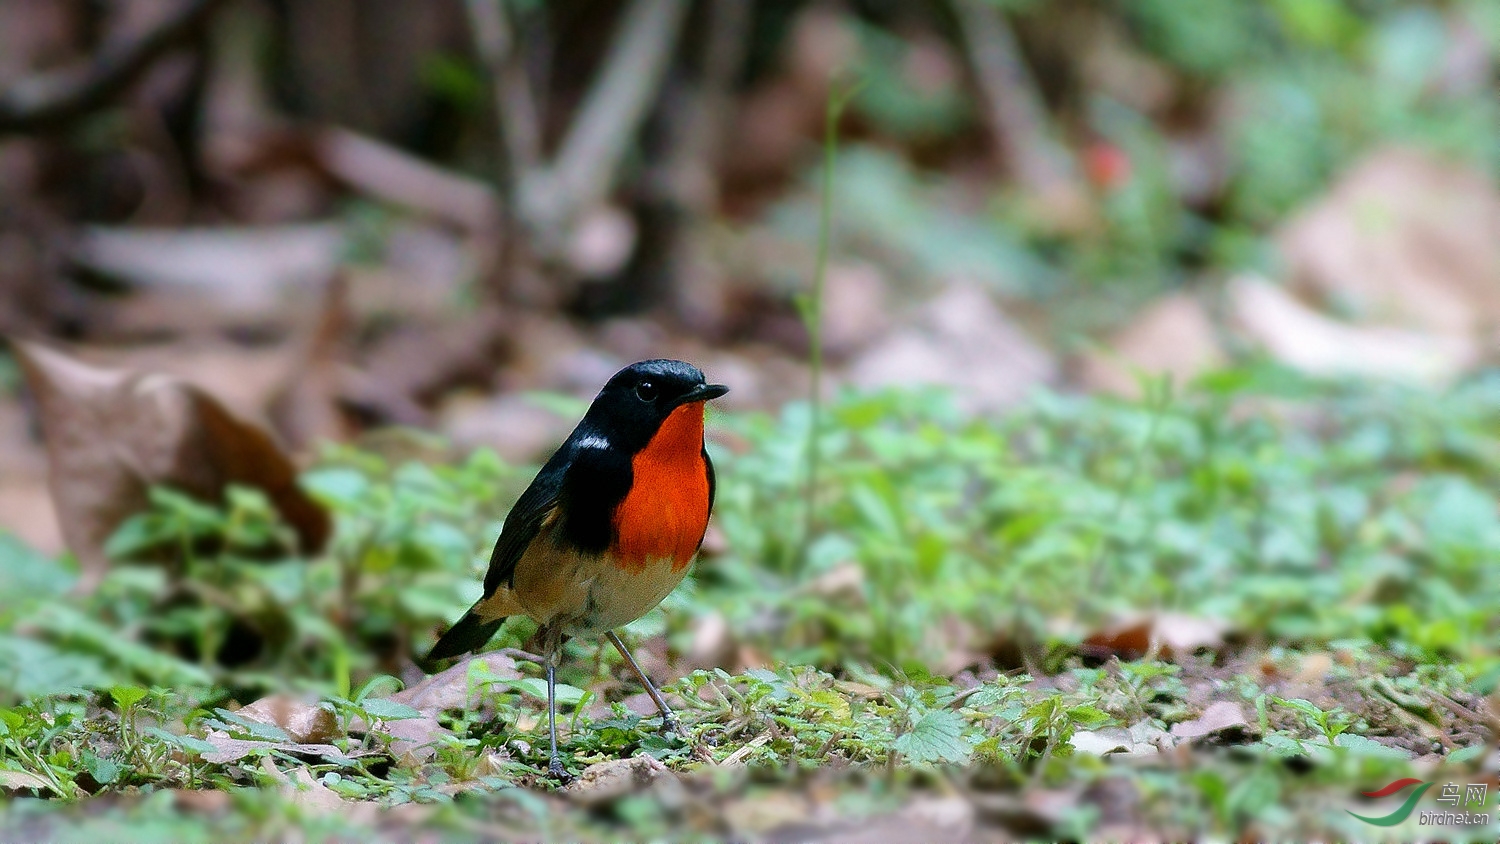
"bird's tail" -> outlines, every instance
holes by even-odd
[[[504,618],[493,620],[482,619],[472,608],[456,624],[440,637],[427,656],[428,663],[457,656],[477,649],[487,643],[503,622]]]

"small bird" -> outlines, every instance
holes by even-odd
[[[678,729],[673,714],[614,631],[656,607],[684,578],[703,541],[715,494],[715,471],[704,445],[704,404],[729,392],[726,386],[708,383],[700,369],[681,361],[656,359],[634,363],[615,374],[601,390],[577,427],[546,463],[512,508],[493,549],[481,599],[432,647],[428,660],[446,659],[483,647],[509,615],[527,615],[539,624],[547,680],[551,775],[569,778],[557,752],[555,671],[565,638],[604,635],[621,654],[643,684],[663,718],[663,731]]]

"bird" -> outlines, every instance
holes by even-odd
[[[673,713],[615,631],[655,608],[684,579],[703,542],[715,497],[716,473],[704,443],[705,404],[728,393],[728,386],[708,383],[701,369],[680,360],[654,359],[631,364],[610,377],[570,435],[543,466],[509,512],[492,552],[481,598],[436,643],[427,656],[428,664],[483,648],[508,616],[525,615],[537,622],[546,674],[550,749],[549,774],[564,781],[570,778],[558,752],[556,721],[556,672],[563,642],[570,637],[605,637],[622,655],[661,713],[663,732],[681,731]]]

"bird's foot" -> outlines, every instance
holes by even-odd
[[[668,712],[663,715],[662,725],[659,730],[659,734],[664,737],[684,737],[685,733],[681,723],[675,714]]]
[[[576,778],[565,768],[559,755],[553,755],[550,759],[548,767],[548,773],[562,785],[567,785]]]

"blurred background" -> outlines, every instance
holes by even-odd
[[[0,0],[0,335],[41,344],[0,352],[0,584],[37,601],[0,614],[0,702],[53,700],[123,682],[201,690],[161,704],[160,718],[196,730],[194,707],[237,706],[282,687],[341,697],[385,674],[420,681],[412,658],[469,603],[504,509],[612,372],[637,358],[682,357],[733,388],[709,428],[724,487],[698,580],[632,629],[655,676],[808,664],[856,685],[925,677],[960,689],[1032,672],[1046,693],[1094,694],[1100,660],[1216,655],[1169,689],[1165,673],[1126,676],[1135,703],[1089,696],[1089,710],[1162,733],[1232,686],[1300,702],[1257,726],[1298,740],[1340,703],[1401,759],[1434,757],[1488,738],[1500,592],[1480,564],[1500,552],[1493,497],[1500,283],[1499,5],[1491,0],[428,0]],[[1450,696],[1387,730],[1349,684],[1382,673]],[[1014,735],[984,732],[973,751],[1035,785],[1067,736],[1011,752]],[[642,703],[616,662],[579,644],[568,680],[606,700]],[[824,488],[803,486],[813,369],[827,398]],[[111,561],[160,557],[175,548],[160,581]],[[1230,828],[1283,797],[1259,798],[1221,810]],[[916,760],[968,761],[969,747],[951,745]],[[1046,818],[1032,835],[1086,833]],[[1178,709],[1140,709],[1144,687]],[[121,651],[113,630],[150,648]],[[524,645],[524,624],[496,641]]]
[[[558,439],[568,423],[514,397],[537,388],[587,395],[621,363],[647,356],[685,356],[735,388],[727,407],[770,407],[806,393],[807,335],[794,302],[814,275],[825,109],[835,89],[859,86],[841,121],[824,335],[833,384],[960,384],[975,408],[1004,409],[1036,387],[1132,392],[1134,367],[1189,376],[1247,354],[1264,353],[1304,370],[1443,384],[1486,361],[1499,304],[1500,206],[1493,183],[1500,11],[1488,1],[1398,2],[1394,0],[857,2],[229,2],[5,0],[0,14],[0,333],[76,344],[95,362],[178,375],[203,386],[295,448],[392,424],[418,426],[516,458],[535,457]],[[37,441],[17,406],[12,365],[0,425],[0,522],[50,553],[61,548],[45,504]]]

